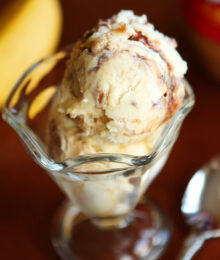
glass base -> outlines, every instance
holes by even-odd
[[[87,217],[81,213],[71,202],[67,201],[64,202],[54,218],[52,233],[52,243],[59,256],[64,260],[116,260],[157,259],[162,253],[165,248],[170,237],[170,228],[168,220],[158,207],[148,199],[144,197],[131,214],[129,223],[126,227],[113,229],[100,229]]]

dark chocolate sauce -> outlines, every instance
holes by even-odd
[[[166,64],[168,68],[169,73],[171,73],[172,69],[172,67],[165,57],[163,53],[153,45],[153,43],[149,40],[147,36],[143,35],[140,31],[136,31],[136,35],[133,35],[129,37],[129,40],[138,41],[139,41],[145,44],[146,45],[152,50],[160,55],[161,59],[163,59],[163,60]]]

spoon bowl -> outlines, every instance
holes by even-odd
[[[182,201],[181,210],[186,220],[189,225],[195,226],[200,229],[214,229],[219,227],[220,223],[220,156],[218,156],[196,172],[191,179],[185,191]]]
[[[216,237],[220,237],[220,156],[217,156],[196,172],[191,179],[187,187],[183,196],[181,207],[182,214],[184,215],[187,224],[191,226],[191,231],[189,235],[186,239],[182,250],[180,255],[178,259],[185,260],[193,259],[192,258],[195,254],[202,246],[206,240],[212,238]]]

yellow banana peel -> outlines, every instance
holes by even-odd
[[[13,86],[26,69],[34,63],[54,51],[58,44],[62,27],[62,12],[59,0],[14,0],[0,12],[0,108],[3,105],[7,97]]]

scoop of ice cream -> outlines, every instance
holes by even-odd
[[[117,153],[137,155],[142,155],[149,154],[151,150],[161,131],[161,128],[156,129],[153,133],[149,135],[142,140],[136,142],[120,143],[111,142],[102,138],[97,134],[87,136],[81,129],[78,124],[78,121],[72,119],[68,116],[64,116],[64,114],[57,111],[59,107],[55,105],[51,111],[49,124],[48,124],[46,140],[48,144],[48,149],[50,154],[53,158],[57,160],[61,160],[73,157],[80,155],[100,153]],[[106,164],[100,163],[93,164],[92,168],[94,171],[108,168]],[[91,172],[90,166],[88,166]],[[86,163],[85,167],[88,165]],[[86,170],[87,168],[83,169]]]
[[[53,109],[49,126],[50,136],[56,135],[60,143],[57,154],[64,154],[60,157],[70,157],[83,154],[102,152],[117,152],[141,155],[149,153],[163,125],[175,112],[181,105],[184,95],[183,77],[188,67],[176,50],[176,42],[155,30],[153,25],[149,23],[145,15],[137,16],[131,11],[121,11],[110,19],[99,21],[98,25],[89,31],[74,45],[69,63],[57,101]],[[53,138],[50,139],[53,147]]]

